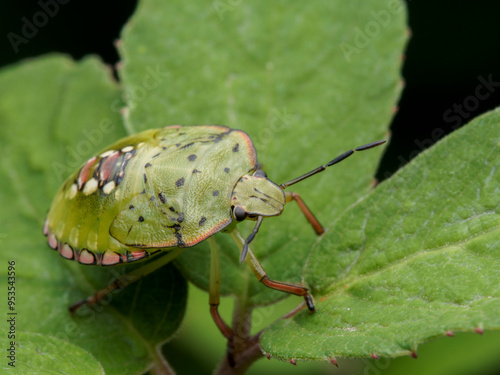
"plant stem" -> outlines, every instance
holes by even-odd
[[[234,334],[233,342],[235,354],[243,351],[250,337],[251,325],[251,317],[252,313],[251,308],[248,307],[246,303],[246,299],[240,298],[242,299],[236,299],[235,304],[233,316],[232,326]]]
[[[247,370],[255,361],[263,356],[260,349],[259,340],[261,332],[251,337],[251,327],[252,307],[249,305],[247,296],[248,286],[248,274],[244,274],[242,293],[236,297],[232,323],[232,328],[235,335],[228,344],[233,347],[232,356],[235,365],[231,366],[227,355],[223,357],[218,367],[214,373],[220,375],[237,375],[244,374]]]
[[[253,363],[257,360],[263,357],[262,353],[260,349],[259,341],[261,332],[248,339],[250,340],[245,343],[246,344],[242,351],[234,353],[234,357],[236,365],[233,367],[231,367],[226,357],[220,362],[218,367],[214,373],[218,375],[240,375],[244,374]]]
[[[228,355],[224,356],[213,374],[220,375],[237,375],[244,374],[249,367],[257,360],[264,357],[259,344],[263,330],[251,337],[251,324],[252,308],[247,294],[249,283],[247,272],[242,272],[243,279],[241,293],[236,297],[232,324],[232,328],[234,335],[228,342]],[[243,247],[244,241],[237,230],[229,232],[237,244],[241,251]],[[305,304],[303,303],[279,319],[288,319],[304,308]],[[260,276],[259,269],[265,274],[259,262],[255,259],[256,264],[252,269],[256,276]],[[228,356],[231,355],[233,365],[232,367]],[[253,256],[249,248],[248,253]]]

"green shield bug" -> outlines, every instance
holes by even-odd
[[[295,200],[318,236],[325,231],[297,193],[285,192],[285,188],[312,176],[341,161],[354,153],[380,145],[386,141],[375,142],[348,151],[326,164],[288,182],[278,185],[271,181],[263,170],[258,169],[256,151],[249,136],[241,131],[222,126],[170,126],[162,129],[152,129],[120,140],[90,159],[65,182],[58,191],[50,208],[44,227],[49,246],[64,258],[77,261],[81,264],[111,266],[145,259],[162,252],[166,254],[125,276],[116,280],[104,289],[70,307],[72,313],[85,304],[95,304],[107,294],[155,270],[173,259],[186,249],[204,240],[209,240],[211,251],[211,265],[209,294],[210,312],[221,333],[231,341],[234,332],[218,313],[219,297],[219,262],[217,246],[213,245],[212,235],[223,230],[231,235],[241,251],[240,262],[246,261],[259,280],[267,287],[303,297],[309,310],[315,311],[313,300],[306,287],[272,280],[267,275],[248,245],[254,239],[264,218],[280,215],[286,203]],[[246,239],[242,238],[235,225],[245,219],[256,220],[255,227]]]

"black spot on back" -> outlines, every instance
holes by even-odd
[[[238,152],[239,150],[239,143],[237,143],[232,149],[233,152]]]
[[[230,169],[231,168],[226,167],[224,170],[225,173],[229,173]]]
[[[151,167],[153,165],[150,163],[146,163],[145,166],[145,168]]]
[[[182,147],[180,148],[183,149],[188,148],[194,145],[194,142],[190,142],[192,143],[189,143],[185,145]]]
[[[199,222],[199,226],[201,227],[206,221],[207,219],[206,217],[202,216]]]
[[[196,173],[200,173],[202,172],[196,169],[195,168],[192,172],[193,174]]]
[[[181,233],[177,232],[175,232],[175,235],[178,241],[177,246],[180,247],[184,247],[185,245],[184,241],[182,239]]]
[[[188,160],[191,161],[191,162],[196,160],[197,159],[197,155],[193,154],[192,154],[188,156]]]
[[[143,222],[144,221],[144,217],[143,216],[139,216],[138,220],[139,222]]]
[[[170,211],[175,212],[175,208],[172,206],[170,206],[169,209]]]
[[[181,225],[176,223],[170,226],[165,226],[168,228],[174,229],[174,233],[175,231],[176,233],[180,231],[182,227],[180,226]],[[175,219],[171,220],[174,221],[175,221]]]
[[[143,174],[144,183],[147,183],[147,178],[146,174]]]
[[[175,182],[175,185],[178,187],[182,187],[184,185],[185,181],[185,180],[183,177],[181,178]]]
[[[180,223],[182,223],[184,221],[184,217],[182,211],[180,214],[179,212],[179,217],[177,218],[177,222]]]
[[[215,190],[212,195],[214,196],[218,196],[219,195],[219,191],[217,190]]]
[[[167,200],[163,193],[161,191],[158,195],[159,198],[162,203],[166,203],[166,199]]]
[[[131,206],[130,204],[129,209],[134,209],[135,208],[132,204]]]

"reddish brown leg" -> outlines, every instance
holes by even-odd
[[[294,199],[302,212],[317,234],[320,235],[324,233],[324,229],[317,219],[307,206],[299,195],[299,194],[292,192],[286,192],[285,195],[287,204]]]
[[[250,249],[249,247],[247,255],[245,260],[260,282],[269,288],[304,297],[305,302],[308,308],[311,312],[315,312],[315,308],[312,297],[309,293],[306,287],[299,285],[276,281],[270,279],[258,260]],[[238,245],[241,251],[245,242],[240,233],[236,229],[229,233]]]
[[[278,290],[300,296],[304,297],[306,305],[310,311],[315,311],[315,307],[313,302],[312,297],[309,293],[307,288],[302,286],[293,284],[270,280],[266,273],[266,275],[258,281],[262,282],[266,286],[272,289]]]
[[[228,339],[231,339],[233,335],[232,329],[229,327],[227,323],[223,320],[218,311],[218,307],[219,305],[218,303],[216,304],[210,304],[210,311],[212,318],[224,337]]]

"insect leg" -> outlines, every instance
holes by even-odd
[[[116,279],[105,288],[96,292],[91,296],[83,300],[77,302],[70,306],[69,309],[72,314],[84,305],[93,305],[97,303],[107,295],[115,290],[124,288],[125,287],[154,271],[171,261],[183,252],[186,248],[175,248],[166,254],[158,259],[148,263],[123,276]]]
[[[210,272],[209,297],[210,312],[214,321],[225,338],[230,339],[233,337],[233,332],[227,323],[223,320],[218,311],[218,307],[220,302],[220,270],[219,249],[217,244],[213,238],[209,237],[207,240],[210,246],[211,251]]]
[[[227,355],[228,361],[231,367],[235,367],[234,352],[234,341],[233,343],[234,336],[233,331],[229,325],[223,320],[218,311],[218,307],[220,303],[220,269],[219,248],[215,240],[211,237],[207,238],[211,251],[210,272],[209,295],[210,312],[215,323],[223,335],[228,341]]]
[[[286,191],[285,194],[286,202],[288,203],[293,200],[297,202],[297,204],[302,212],[317,234],[320,235],[324,233],[324,229],[317,219],[304,202],[298,193],[290,192]]]
[[[306,305],[311,312],[316,311],[312,297],[309,293],[307,288],[303,286],[294,284],[271,280],[249,247],[247,252],[246,262],[254,273],[258,280],[268,287],[274,289],[304,297]],[[242,249],[245,242],[236,228],[230,233],[240,249]]]

